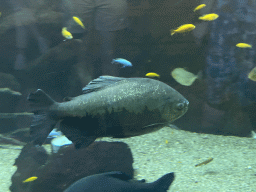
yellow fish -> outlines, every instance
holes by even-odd
[[[212,13],[211,14],[207,14],[199,17],[199,20],[210,21],[212,21],[218,18],[220,16],[218,14]]]
[[[194,10],[194,12],[203,8],[207,5],[205,4],[201,4],[197,6]]]
[[[174,31],[174,29],[170,31],[172,36],[173,35],[176,33],[183,33],[188,32],[194,29],[195,29],[195,25],[191,24],[186,24],[182,25],[176,29]]]
[[[73,20],[84,29],[85,29],[85,27],[81,20],[77,17],[75,16],[73,16]]]
[[[145,76],[150,77],[156,77],[160,78],[160,75],[156,73],[152,72],[147,73]]]
[[[179,83],[182,85],[187,86],[191,86],[193,83],[197,78],[200,79],[202,75],[202,71],[201,71],[196,75],[187,71],[183,68],[175,68],[171,73],[172,77]]]
[[[248,75],[248,78],[253,81],[256,81],[256,67],[252,69]]]
[[[252,45],[245,43],[239,43],[235,45],[237,46],[235,47],[244,48],[252,48]]]
[[[63,27],[62,30],[62,36],[66,38],[67,39],[73,39],[73,37],[72,35],[69,31],[68,32],[66,27]]]
[[[33,176],[31,177],[30,177],[27,179],[22,182],[24,183],[31,182],[37,179],[39,177]]]

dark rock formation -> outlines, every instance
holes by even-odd
[[[134,171],[132,166],[133,160],[131,152],[127,144],[120,142],[94,142],[90,147],[79,150],[74,149],[73,145],[60,149],[58,153],[49,155],[48,156],[43,147],[33,146],[29,143],[23,148],[21,153],[14,163],[17,167],[17,170],[12,177],[12,184],[10,188],[12,192],[61,192],[74,182],[84,177],[95,174],[113,171],[121,171],[133,178]],[[27,183],[21,183],[26,179],[33,176],[38,177],[37,180]]]
[[[16,124],[15,117],[14,117],[10,115],[8,116],[2,114],[4,113],[10,113],[14,112],[15,108],[15,107],[21,96],[21,93],[14,91],[8,88],[0,88],[0,133],[3,133],[11,131],[15,129],[16,129]]]

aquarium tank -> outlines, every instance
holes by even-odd
[[[12,0],[1,0],[0,15],[0,171],[0,191],[5,192],[177,192],[219,191],[234,192],[251,192],[256,190],[256,164],[255,160],[256,140],[256,6],[255,0]]]

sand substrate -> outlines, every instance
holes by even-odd
[[[98,140],[115,141],[122,141],[127,143],[131,148],[134,158],[135,179],[146,179],[147,182],[151,182],[157,179],[163,175],[170,172],[174,172],[176,177],[170,188],[170,192],[209,192],[213,191],[228,192],[234,191],[241,192],[249,192],[256,191],[256,139],[250,138],[242,138],[230,136],[220,136],[205,134],[193,133],[168,127],[165,127],[159,131],[141,136],[125,139],[118,139],[104,138]],[[11,177],[16,170],[16,167],[12,165],[20,152],[17,146],[8,146],[15,149],[4,149],[0,148],[0,192],[8,192],[11,184]],[[212,157],[213,161],[205,165],[196,167],[194,166]],[[50,150],[50,147],[46,145],[46,149]]]

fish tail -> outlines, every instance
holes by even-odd
[[[197,75],[197,79],[201,79],[200,80],[203,78],[203,72],[204,71],[200,70]]]
[[[173,29],[170,31],[172,36],[173,35],[175,34],[175,30]]]
[[[38,89],[35,93],[30,93],[27,99],[32,110],[34,114],[30,128],[30,136],[32,141],[34,145],[42,145],[49,134],[53,129],[56,124],[57,124],[58,120],[54,119],[50,116],[50,107],[55,104],[57,103],[41,89]]]
[[[161,192],[165,192],[167,191],[174,180],[175,177],[173,172],[166,174],[151,184],[155,185],[153,186],[155,189],[155,191]]]

